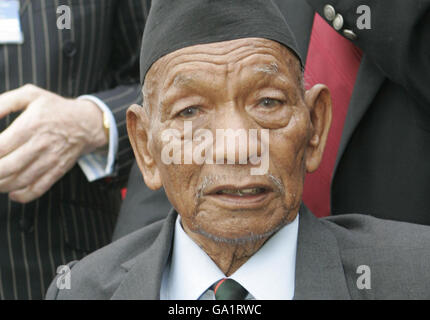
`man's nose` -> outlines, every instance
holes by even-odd
[[[222,109],[222,110],[214,123],[213,128],[215,149],[214,156],[214,163],[221,164],[248,164],[251,157],[260,155],[260,147],[258,130],[250,118],[246,117],[246,111],[240,110],[232,104]]]

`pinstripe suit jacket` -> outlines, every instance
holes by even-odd
[[[127,177],[133,158],[126,131],[125,114],[127,107],[139,99],[139,71],[138,66],[141,38],[150,0],[20,0],[20,10],[21,24],[25,42],[21,45],[0,45],[0,94],[30,82],[66,97],[76,97],[83,94],[93,94],[106,103],[111,109],[116,119],[119,136],[119,148],[116,161],[116,178],[109,182],[103,181],[88,183],[81,169],[76,166],[38,200],[26,205],[10,202],[6,194],[0,194],[0,299],[35,299],[42,298],[59,265],[81,258],[88,253],[110,242],[111,234],[120,202],[119,186]],[[58,30],[56,8],[61,5],[68,5],[71,10],[71,29]],[[0,130],[4,130],[18,115],[14,114],[0,120]]]

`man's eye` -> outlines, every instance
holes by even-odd
[[[271,108],[276,107],[282,104],[283,103],[279,100],[270,98],[264,98],[260,100],[258,105],[260,105],[266,108]]]
[[[191,106],[193,107],[188,107],[183,110],[177,114],[181,117],[188,118],[189,118],[194,116],[198,114],[199,110],[199,107],[195,106]]]

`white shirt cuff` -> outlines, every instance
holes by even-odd
[[[89,154],[81,156],[78,161],[79,166],[83,171],[89,182],[92,182],[99,179],[112,176],[114,171],[115,158],[118,150],[118,132],[114,116],[111,111],[103,101],[96,97],[91,95],[84,95],[77,98],[79,100],[83,99],[93,101],[103,112],[108,114],[110,123],[109,138],[109,145],[108,152],[104,151],[95,151]]]

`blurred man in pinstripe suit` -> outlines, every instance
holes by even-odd
[[[141,37],[150,4],[149,0],[19,0],[7,0],[19,5],[19,17],[24,43],[0,43],[0,278],[0,299],[41,299],[60,264],[78,259],[109,242],[120,202],[120,187],[127,177],[133,159],[126,132],[125,113],[128,106],[139,99],[139,74],[138,65]],[[70,7],[71,29],[57,28],[58,7],[63,5]]]

